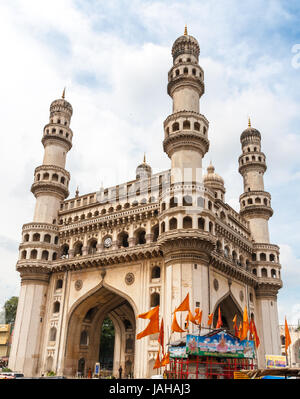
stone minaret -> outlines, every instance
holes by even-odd
[[[61,99],[53,101],[50,107],[50,122],[45,126],[42,140],[45,150],[43,164],[35,169],[34,180],[31,190],[36,198],[36,203],[33,222],[23,225],[22,242],[19,248],[20,252],[17,267],[21,277],[21,288],[9,363],[9,367],[15,371],[19,371],[29,376],[36,375],[39,364],[40,347],[48,285],[51,267],[51,262],[57,258],[59,246],[58,229],[57,221],[61,202],[69,195],[68,187],[70,176],[65,169],[66,155],[72,146],[72,132],[69,126],[73,110],[71,104],[64,99],[65,90]]]
[[[252,127],[249,118],[248,127],[241,135],[241,142],[243,154],[239,158],[239,172],[243,176],[244,186],[244,192],[240,197],[240,214],[248,221],[254,243],[253,242],[254,251],[253,249],[251,268],[253,273],[257,275],[258,283],[256,290],[257,313],[254,318],[260,321],[256,324],[260,326],[259,335],[261,339],[261,345],[259,348],[260,367],[265,367],[264,354],[281,354],[278,316],[277,305],[277,292],[282,287],[282,283],[280,275],[279,248],[277,245],[270,244],[268,222],[273,213],[271,206],[271,197],[269,193],[264,190],[264,174],[266,170],[266,159],[265,155],[261,150],[261,135],[259,131]]]
[[[174,42],[172,49],[173,65],[168,74],[168,85],[167,90],[173,101],[173,113],[167,117],[164,123],[164,138],[163,147],[171,161],[171,181],[163,187],[160,200],[161,206],[161,212],[159,216],[160,226],[159,244],[164,255],[166,267],[165,292],[167,296],[165,300],[165,315],[166,331],[170,332],[171,314],[189,292],[190,304],[193,311],[198,302],[203,310],[203,318],[207,317],[209,311],[208,278],[208,271],[209,253],[215,246],[213,214],[210,210],[204,215],[203,210],[205,206],[203,193],[202,172],[202,159],[208,150],[209,146],[208,135],[208,120],[200,113],[199,101],[204,91],[204,73],[198,62],[200,50],[197,40],[192,36],[188,35],[186,28],[184,34]],[[179,338],[177,333],[171,336],[175,339]],[[177,319],[183,325],[185,320]],[[178,314],[178,318],[183,318],[182,314]]]
[[[164,150],[168,155],[171,160],[172,182],[183,181],[188,182],[202,182],[202,159],[208,150],[209,146],[209,142],[207,137],[208,131],[208,122],[206,118],[199,113],[200,109],[199,101],[204,92],[204,73],[198,62],[200,50],[198,42],[194,37],[187,34],[186,28],[184,35],[179,37],[174,43],[172,49],[173,65],[168,74],[168,93],[171,97],[173,101],[173,112],[164,122],[165,139],[163,144]]]
[[[244,192],[240,197],[240,213],[245,219],[249,221],[252,236],[255,242],[265,243],[269,243],[269,236],[268,221],[273,213],[271,206],[271,197],[269,193],[264,191],[264,174],[267,168],[265,154],[261,152],[261,135],[259,131],[251,127],[250,119],[249,118],[248,127],[241,135],[241,141],[243,154],[239,158],[239,173],[243,176],[244,186]]]

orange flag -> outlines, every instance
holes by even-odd
[[[218,319],[217,323],[216,328],[220,328],[221,327],[223,323],[222,324],[221,313],[220,308],[219,306],[218,313]]]
[[[195,318],[192,313],[193,312],[189,311],[188,316],[188,320],[194,324],[197,324]]]
[[[213,320],[213,313],[211,313],[210,315],[209,313],[207,325],[210,326],[212,324]]]
[[[237,315],[235,315],[232,321],[233,321],[234,325],[233,325],[235,333],[235,336],[238,337],[238,333],[237,322]]]
[[[147,312],[139,315],[136,317],[146,319],[150,319],[150,321],[147,327],[143,331],[138,334],[137,335],[136,339],[140,339],[146,336],[160,332],[159,331],[159,305]]]
[[[185,332],[185,330],[181,329],[181,328],[178,323],[176,317],[176,312],[174,312],[173,323],[172,321],[171,330],[173,332]]]
[[[241,338],[239,339],[243,340],[247,339],[247,336],[249,328],[249,324],[247,310],[246,306],[245,305],[243,316],[243,322],[242,327]]]
[[[291,340],[288,326],[287,321],[285,316],[285,352],[287,355],[287,350],[290,344],[291,344]]]
[[[182,303],[176,308],[174,312],[183,311],[188,311],[190,310],[189,303],[189,293],[188,293]]]
[[[202,318],[202,310],[199,309],[197,316],[195,316],[195,321],[196,319],[197,324],[201,326]]]
[[[241,339],[242,331],[242,326],[241,321],[238,329],[238,338]]]
[[[170,355],[168,351],[163,357],[161,362],[161,366],[165,366],[170,363]]]
[[[157,353],[157,355],[156,359],[153,369],[156,369],[161,367],[160,356],[159,358],[160,352],[159,350]]]
[[[162,317],[160,329],[158,340],[158,341],[162,348],[162,352],[164,355],[164,326],[163,319]]]
[[[255,323],[253,319],[251,319],[249,327],[251,337],[249,338],[254,340],[256,348],[258,348],[260,344],[260,341],[257,332]]]

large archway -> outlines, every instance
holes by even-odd
[[[218,310],[220,306],[221,311],[221,315],[223,326],[222,324],[222,328],[224,328],[231,333],[234,334],[234,328],[233,319],[236,314],[237,318],[237,327],[243,319],[242,310],[230,292],[222,298],[219,301],[215,306],[214,313],[213,322],[213,326],[216,326],[218,317]]]
[[[67,376],[75,376],[78,372],[87,376],[89,368],[93,371],[95,367],[95,363],[100,362],[100,368],[104,372],[118,376],[118,371],[121,365],[123,371],[122,376],[133,375],[135,331],[135,316],[134,311],[128,300],[106,287],[102,286],[100,288],[86,296],[73,307],[69,318],[65,351],[64,374]],[[110,339],[111,350],[103,354],[103,348],[101,354],[101,340]],[[103,336],[103,326],[107,328]],[[109,337],[110,333],[114,337]]]

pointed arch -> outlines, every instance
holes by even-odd
[[[214,307],[213,314],[214,312],[213,325],[215,326],[217,322],[218,314],[218,308],[221,307],[221,312],[223,324],[222,328],[223,327],[227,329],[234,334],[233,321],[234,316],[237,315],[237,326],[242,321],[243,315],[243,311],[237,300],[235,298],[233,294],[229,291],[222,297],[217,302]]]

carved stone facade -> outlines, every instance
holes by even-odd
[[[116,376],[120,364],[126,374],[132,373],[138,378],[151,376],[157,348],[157,337],[153,336],[136,341],[134,336],[147,325],[147,321],[135,317],[160,303],[160,316],[164,318],[166,342],[170,336],[171,314],[189,292],[191,308],[200,307],[203,311],[204,326],[209,313],[214,312],[221,306],[224,326],[232,331],[234,314],[241,322],[244,306],[255,319],[261,342],[258,352],[258,364],[264,366],[264,354],[281,354],[276,297],[282,284],[280,276],[279,247],[269,243],[268,220],[272,215],[270,194],[264,191],[263,175],[266,169],[265,155],[261,151],[261,134],[250,126],[241,134],[242,155],[239,159],[239,170],[244,180],[244,192],[240,198],[240,212],[236,212],[226,203],[224,181],[210,165],[203,179],[202,160],[209,149],[208,131],[209,123],[199,112],[199,101],[204,92],[204,73],[198,62],[200,50],[197,39],[185,33],[175,41],[172,49],[173,65],[168,75],[168,94],[173,98],[173,113],[165,119],[163,148],[171,160],[171,169],[154,175],[146,160],[136,169],[136,180],[95,192],[67,199],[70,174],[65,169],[66,154],[71,148],[73,135],[70,125],[72,106],[63,97],[50,105],[50,119],[44,130],[42,142],[45,149],[43,164],[36,169],[31,190],[37,199],[33,222],[24,225],[17,269],[21,275],[22,282],[9,367],[28,376],[39,375],[49,370],[72,377],[80,370],[84,372],[99,362],[100,332],[104,318],[110,317],[115,329],[113,372]],[[185,314],[180,314],[177,321],[183,326]],[[180,338],[180,333],[171,335],[171,342]]]

